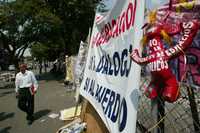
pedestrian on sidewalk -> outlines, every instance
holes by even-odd
[[[26,118],[29,126],[30,125],[31,125],[34,119],[33,115],[34,111],[34,94],[36,93],[38,86],[38,84],[34,74],[32,71],[27,70],[27,65],[25,64],[20,64],[19,69],[20,67],[20,71],[21,72],[17,73],[15,80],[15,84],[16,88],[15,87],[16,95],[16,96],[18,100],[18,108],[25,112],[26,112],[27,115]]]

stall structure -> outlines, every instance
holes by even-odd
[[[86,64],[84,64],[84,70],[80,67],[83,74],[83,78],[76,80],[82,85],[78,85],[79,91],[81,96],[77,98],[78,103],[80,102],[82,108],[79,116],[75,117],[75,120],[83,122],[84,128],[83,132],[90,133],[150,133],[148,132],[163,133],[180,132],[184,133],[200,131],[199,116],[200,106],[198,106],[200,98],[199,92],[200,82],[199,70],[200,62],[199,42],[200,34],[199,30],[194,29],[195,33],[191,36],[191,40],[186,42],[189,47],[182,49],[182,53],[172,60],[168,53],[169,60],[167,60],[168,66],[172,71],[173,77],[177,82],[178,88],[175,92],[179,95],[164,97],[161,87],[156,98],[150,97],[145,89],[149,87],[149,83],[151,84],[152,77],[148,67],[145,67],[143,63],[154,57],[142,58],[149,55],[145,52],[149,50],[142,47],[145,45],[139,45],[145,42],[145,32],[144,27],[148,26],[147,22],[150,12],[145,12],[145,1],[131,0],[116,0],[113,5],[110,11],[105,13],[97,13],[95,18],[91,36],[88,45],[88,49],[84,57],[87,55]],[[158,24],[169,23],[173,25],[167,28],[167,32],[162,31],[162,41],[164,51],[173,53],[174,48],[180,41],[184,33],[174,25],[180,25],[183,27],[191,22],[198,23],[200,19],[199,16],[200,0],[191,1],[181,0],[172,0],[165,5],[161,6],[154,11],[151,11],[152,15],[150,18]],[[167,95],[172,95],[170,91]],[[167,43],[173,43],[169,46]]]

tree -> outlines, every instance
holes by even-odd
[[[58,17],[57,17],[51,13],[47,6],[45,2],[41,0],[17,0],[13,2],[3,2],[0,6],[0,38],[2,41],[4,49],[5,49],[9,52],[10,58],[10,62],[14,63],[17,66],[18,62],[23,55],[25,50],[38,42],[47,42],[47,43],[53,40],[57,40],[58,39],[54,37],[55,33],[59,38],[61,22]]]
[[[39,47],[43,45],[44,49],[47,53],[47,55],[41,55],[48,57],[57,57],[56,53],[60,54],[61,50],[62,51],[69,55],[77,53],[79,47],[79,43],[81,40],[85,40],[88,33],[88,29],[92,26],[95,12],[97,4],[102,1],[98,0],[58,0],[16,0],[11,2],[5,1],[0,3],[0,40],[2,41],[4,49],[8,50],[10,57],[10,61],[17,65],[19,60],[23,55],[25,50],[29,47],[33,47],[34,51],[39,50],[39,54],[41,51],[35,45]],[[48,51],[46,51],[46,47],[48,47]],[[38,53],[37,51],[32,53]]]
[[[97,5],[100,3],[101,6],[99,7],[103,8],[104,6],[101,0],[59,0],[61,1],[53,0],[46,0],[52,12],[53,13],[61,19],[63,23],[61,34],[65,44],[65,54],[71,55],[72,54],[76,54],[78,50],[80,41],[83,40],[85,40],[88,34],[88,30],[93,24],[94,17]]]
[[[55,61],[60,55],[63,51],[63,49],[60,49],[60,45],[59,45],[56,43],[50,43],[46,44],[38,43],[36,44],[34,44],[31,49],[31,53],[33,57],[35,57],[39,62],[40,60],[40,62],[44,60],[47,61]]]

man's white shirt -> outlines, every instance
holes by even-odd
[[[33,84],[34,88],[34,91],[36,91],[38,87],[38,84],[36,79],[33,73],[33,72],[26,70],[24,74],[21,72],[17,73],[15,81],[15,86],[16,86],[15,90],[17,93],[19,89],[22,88],[30,88]]]

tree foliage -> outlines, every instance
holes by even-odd
[[[103,5],[101,1],[99,0],[59,0],[61,1],[53,0],[46,0],[52,12],[62,20],[63,24],[61,33],[64,40],[65,46],[65,50],[66,54],[75,54],[77,51],[79,46],[80,40],[85,40],[87,36],[89,27],[91,27],[92,26],[96,8],[97,6],[97,4]]]
[[[61,27],[61,22],[59,18],[57,17],[52,13],[50,11],[46,5],[46,3],[40,0],[17,0],[13,2],[5,2],[1,4],[0,9],[0,38],[4,49],[9,52],[10,58],[10,62],[14,63],[17,65],[18,62],[22,57],[26,49],[34,44],[36,44],[39,42],[43,42],[47,43],[52,42],[55,40],[60,40],[59,37],[57,38],[54,37],[55,33],[57,36],[60,32]]]
[[[102,2],[99,0],[36,0],[14,0],[10,2],[6,1],[0,3],[0,40],[2,43],[4,49],[9,52],[11,62],[15,62],[16,64],[23,55],[25,50],[30,47],[32,47],[32,52],[35,57],[42,57],[46,60],[57,58],[62,51],[69,55],[77,53],[79,45],[80,40],[85,40],[88,33],[88,29],[92,26],[95,12],[97,4]]]

